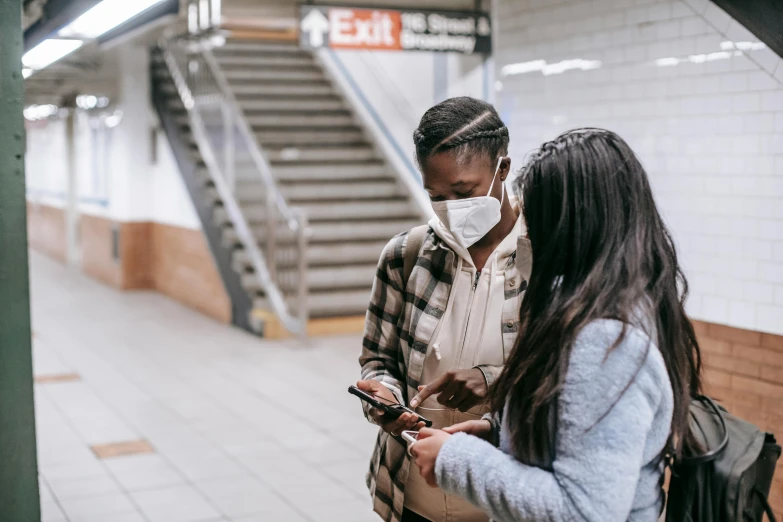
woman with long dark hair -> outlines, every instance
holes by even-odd
[[[543,145],[522,170],[519,181],[529,241],[520,240],[520,249],[532,249],[533,264],[529,287],[520,309],[520,334],[506,366],[491,390],[493,418],[462,423],[442,431],[423,429],[410,450],[427,482],[464,497],[499,521],[525,520],[656,521],[663,507],[664,456],[694,449],[689,429],[689,402],[700,391],[700,354],[694,331],[683,306],[688,286],[679,267],[673,241],[657,209],[645,171],[628,145],[616,133],[589,128],[570,131]]]

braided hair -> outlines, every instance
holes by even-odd
[[[491,104],[471,97],[456,97],[445,100],[426,111],[413,135],[416,152],[416,159],[420,168],[427,159],[439,152],[452,151],[456,154],[457,162],[461,164],[478,155],[484,156],[492,163],[499,157],[507,154],[509,139],[508,130]]]

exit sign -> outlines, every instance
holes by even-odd
[[[302,5],[300,11],[300,45],[305,48],[314,49],[325,47],[336,49],[362,49],[399,51],[403,50],[489,54],[491,50],[491,25],[489,15],[483,12],[474,13],[443,11],[421,11],[315,6]]]

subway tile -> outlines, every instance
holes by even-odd
[[[766,283],[761,283],[754,281],[743,281],[743,293],[742,298],[755,303],[768,304],[772,304],[774,300],[774,287]]]
[[[702,296],[700,316],[709,321],[719,323],[725,323],[728,319],[728,301],[726,298],[709,295]]]
[[[761,49],[750,51],[750,56],[752,60],[759,64],[762,69],[773,76],[781,60],[781,58],[773,51],[770,48],[766,47]],[[758,41],[755,37],[753,41]]]
[[[756,91],[765,91],[778,89],[780,86],[778,82],[771,73],[764,70],[748,71],[748,82],[747,86],[749,90]]]
[[[704,17],[710,24],[714,28],[721,33],[726,33],[728,30],[730,25],[733,20],[728,14],[715,4],[710,4],[704,13]]]
[[[780,262],[781,269],[783,269],[783,242],[773,242],[772,245],[773,253],[773,257],[775,261]]]
[[[778,64],[775,70],[774,75],[777,81],[782,85],[783,85],[783,60],[781,60]]]
[[[704,13],[711,4],[710,0],[683,0],[683,2],[687,4],[696,14],[703,15]]]
[[[757,314],[756,327],[760,330],[767,332],[778,332],[783,330],[783,306],[767,305],[763,305],[759,304],[757,308]],[[781,395],[780,399],[783,399],[783,395]]]
[[[689,17],[693,15],[693,10],[682,1],[674,1],[671,6],[672,10],[671,14],[672,18],[676,18]]]
[[[681,20],[680,21],[680,30],[682,36],[691,36],[707,34],[710,30],[706,21],[702,18],[698,16],[690,16]]]
[[[783,111],[783,89],[777,89],[779,90],[763,92],[762,95],[762,110],[767,111]]]

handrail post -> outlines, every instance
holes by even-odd
[[[275,195],[269,187],[265,187],[266,203],[265,215],[266,219],[266,237],[267,261],[268,269],[273,282],[277,282],[277,269],[276,238],[277,226],[276,203]]]
[[[225,100],[220,104],[223,121],[223,144],[224,148],[223,152],[224,170],[225,175],[232,194],[236,194],[235,149],[235,135],[232,115]]]
[[[297,274],[298,280],[297,303],[297,314],[303,326],[302,336],[307,336],[307,325],[309,317],[309,311],[307,298],[309,292],[308,269],[308,241],[309,227],[307,215],[304,211],[300,210],[298,214],[297,240],[298,260]]]

